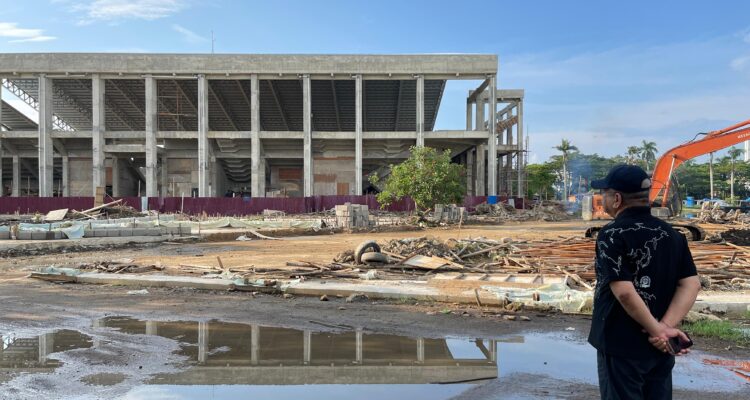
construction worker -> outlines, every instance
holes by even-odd
[[[619,165],[612,168],[604,179],[592,181],[591,187],[602,191],[604,210],[615,219],[604,227],[597,236],[595,265],[597,277],[591,330],[588,340],[596,349],[601,399],[672,399],[672,370],[676,356],[686,354],[691,341],[685,333],[676,328],[695,302],[700,286],[693,260],[685,237],[662,220],[651,215],[649,201],[650,177],[641,167],[630,165]]]

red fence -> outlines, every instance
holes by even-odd
[[[354,204],[367,204],[370,209],[381,209],[374,195],[364,195],[362,196],[315,196],[303,198],[188,198],[171,197],[165,198],[157,198],[153,197],[148,199],[148,209],[166,213],[177,212],[182,212],[193,215],[205,213],[209,215],[249,215],[262,213],[264,209],[269,209],[283,211],[290,214],[296,214],[325,211],[347,202]],[[46,213],[52,210],[67,208],[79,210],[83,210],[93,207],[93,197],[53,197],[49,198],[29,197],[0,197],[0,214],[23,213]],[[414,210],[414,204],[410,199],[406,198],[387,206],[384,210],[401,212]],[[466,196],[463,205],[471,210],[477,205],[487,201],[487,196]],[[141,210],[141,197],[123,197],[124,203],[136,209]],[[523,208],[522,199],[515,199],[516,208]],[[499,197],[498,201],[506,201],[505,197]]]

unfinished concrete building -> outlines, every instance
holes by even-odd
[[[282,55],[78,54],[0,54],[0,76],[4,89],[37,111],[37,119],[1,100],[0,124],[2,196],[91,196],[101,186],[114,196],[208,197],[240,193],[257,197],[337,195],[358,195],[371,191],[368,175],[388,175],[389,165],[407,159],[411,145],[450,149],[455,161],[467,165],[467,190],[472,195],[524,195],[523,91],[497,89],[498,60],[496,55]],[[466,130],[435,130],[435,123],[447,80],[475,80],[481,82],[467,97]]]

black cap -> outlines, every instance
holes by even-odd
[[[612,168],[604,179],[591,181],[591,187],[595,189],[610,189],[625,193],[634,193],[649,190],[651,186],[651,180],[649,175],[639,166],[622,164]]]

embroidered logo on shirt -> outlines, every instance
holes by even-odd
[[[642,288],[649,288],[651,284],[651,278],[648,276],[645,276],[641,277],[639,286]]]

